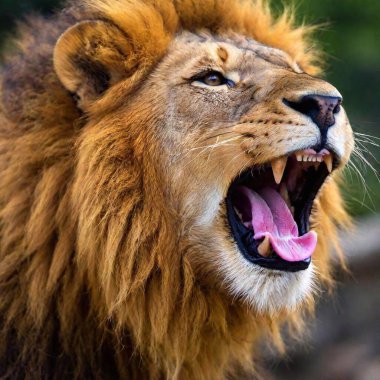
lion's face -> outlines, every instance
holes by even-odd
[[[314,267],[312,256],[316,250],[318,236],[309,220],[311,215],[317,219],[319,210],[314,204],[322,191],[328,193],[331,173],[347,163],[353,146],[352,131],[341,102],[341,95],[331,84],[309,75],[286,53],[239,35],[219,36],[201,35],[184,32],[176,36],[163,59],[147,74],[132,73],[137,63],[133,60],[123,67],[117,55],[112,56],[109,49],[102,51],[97,43],[95,52],[97,65],[92,65],[92,71],[85,76],[89,63],[77,56],[90,56],[83,53],[91,44],[91,38],[113,34],[113,44],[126,56],[125,37],[120,31],[97,21],[78,24],[79,40],[71,30],[58,43],[55,58],[56,70],[61,80],[69,90],[78,94],[82,108],[86,109],[104,86],[111,86],[98,102],[89,107],[92,117],[90,133],[83,133],[79,155],[84,163],[93,164],[93,169],[86,169],[79,177],[88,176],[87,184],[101,185],[92,178],[102,178],[109,188],[105,191],[110,205],[118,204],[128,191],[122,191],[124,181],[130,181],[133,176],[115,166],[115,162],[131,162],[127,152],[139,152],[141,162],[151,162],[159,176],[153,177],[144,166],[140,171],[146,178],[141,182],[152,187],[143,197],[150,197],[146,211],[157,212],[168,215],[173,227],[172,237],[180,254],[186,255],[200,283],[207,283],[232,299],[242,300],[259,311],[272,312],[286,307],[293,308],[310,294],[313,287]],[[106,75],[96,75],[102,68],[102,55],[115,67]],[[103,178],[106,171],[115,178],[117,170],[119,178],[116,182]],[[152,199],[159,193],[165,201],[160,203]],[[93,196],[86,192],[85,206]],[[99,174],[90,175],[88,170],[99,170]],[[102,212],[112,213],[105,204]],[[87,32],[90,43],[83,39]],[[100,192],[90,189],[95,197]],[[130,164],[138,166],[138,159]]]
[[[331,84],[308,75],[285,53],[239,36],[228,38],[217,38],[184,34],[175,40],[167,56],[155,70],[146,86],[148,97],[160,93],[165,127],[159,130],[157,136],[165,152],[160,163],[166,167],[166,181],[171,197],[170,204],[176,208],[179,226],[187,244],[192,247],[188,253],[201,278],[210,278],[233,297],[243,299],[258,310],[273,311],[284,306],[293,307],[311,292],[313,277],[313,263],[310,258],[314,252],[317,239],[314,232],[310,232],[309,218],[315,198],[332,171],[346,163],[352,150],[353,138],[349,122],[341,105],[341,95]]]
[[[273,16],[267,0],[70,0],[67,10],[48,18],[33,17],[20,31],[19,50],[9,55],[0,73],[0,171],[2,176],[0,192],[0,362],[8,363],[0,375],[13,373],[15,378],[68,377],[82,378],[175,379],[229,379],[253,371],[260,348],[258,339],[264,336],[282,349],[280,327],[286,321],[293,332],[302,328],[303,313],[312,308],[314,283],[327,284],[331,279],[328,244],[339,248],[336,228],[348,219],[334,178],[349,158],[354,142],[339,92],[323,80],[310,76],[318,72],[318,52],[308,41],[312,28],[294,25],[290,9],[277,18]]]

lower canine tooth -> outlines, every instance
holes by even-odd
[[[268,257],[270,254],[270,241],[268,236],[265,236],[264,240],[262,242],[258,247],[258,252],[261,256],[266,257]]]
[[[235,207],[234,208],[234,209],[236,213],[242,222],[243,218],[243,217],[239,210]]]
[[[287,162],[287,157],[283,157],[272,161],[271,164],[274,177],[276,183],[279,184],[280,184],[284,173]]]

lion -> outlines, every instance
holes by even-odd
[[[32,16],[20,27],[14,48],[6,53],[1,71],[0,120],[0,379],[224,379],[258,376],[261,341],[272,342],[282,351],[281,329],[286,328],[296,333],[302,330],[304,315],[311,312],[320,286],[332,283],[331,246],[338,250],[337,228],[349,222],[337,184],[343,167],[347,164],[354,145],[353,134],[337,88],[320,78],[322,70],[321,55],[310,37],[315,27],[296,26],[291,9],[276,18],[265,0],[78,0],[67,3],[63,10],[49,17]]]

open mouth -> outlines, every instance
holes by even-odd
[[[314,149],[306,149],[277,159],[265,165],[250,168],[235,179],[230,187],[227,197],[227,212],[228,220],[232,234],[243,256],[251,262],[265,268],[293,272],[303,270],[308,268],[317,243],[317,235],[314,231],[310,231],[310,219],[313,203],[321,187],[338,162],[334,154],[325,149],[317,153]]]

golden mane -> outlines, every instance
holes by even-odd
[[[206,0],[197,2],[189,0],[178,1],[159,0],[155,1],[127,0],[96,0],[94,1],[84,1],[89,10],[99,17],[111,20],[129,35],[143,50],[143,55],[148,60],[155,60],[164,54],[175,33],[180,30],[198,31],[204,29],[216,34],[231,31],[250,37],[264,44],[284,50],[288,53],[308,72],[312,75],[320,73],[320,52],[315,47],[310,38],[315,26],[295,26],[295,18],[294,13],[290,8],[286,8],[278,18],[274,17],[268,2],[264,0],[245,0],[241,1],[231,0]]]
[[[280,329],[285,321],[295,330],[301,328],[304,309],[276,316],[255,315],[239,303],[231,303],[215,289],[202,287],[197,281],[186,257],[188,248],[184,242],[173,241],[174,230],[161,206],[154,210],[146,204],[164,205],[165,201],[153,190],[161,178],[144,154],[140,139],[152,140],[139,123],[139,111],[130,118],[135,130],[128,130],[117,124],[103,131],[92,128],[92,120],[78,110],[73,99],[59,82],[53,67],[53,51],[60,34],[80,20],[99,19],[115,23],[138,46],[141,67],[150,67],[163,57],[176,33],[181,30],[241,33],[262,43],[285,50],[310,74],[318,74],[320,53],[309,40],[313,27],[295,26],[293,13],[288,9],[278,18],[274,17],[267,1],[195,0],[88,0],[71,2],[66,10],[47,20],[36,17],[20,28],[17,54],[7,54],[1,74],[0,111],[0,378],[59,379],[63,378],[126,379],[219,379],[251,370],[251,359],[259,338],[267,333],[281,349]],[[330,283],[329,249],[332,244],[337,247],[336,226],[348,220],[335,181],[330,181],[318,201],[319,214],[313,219],[321,237],[315,259],[319,278]],[[102,147],[100,142],[109,141],[110,135],[121,137],[112,141],[112,149]],[[100,99],[96,106],[104,104],[113,100]],[[90,138],[94,144],[87,147],[85,138]],[[130,151],[130,159],[126,163],[123,156]],[[312,309],[313,302],[310,298],[307,306]],[[81,129],[86,122],[90,128]]]

